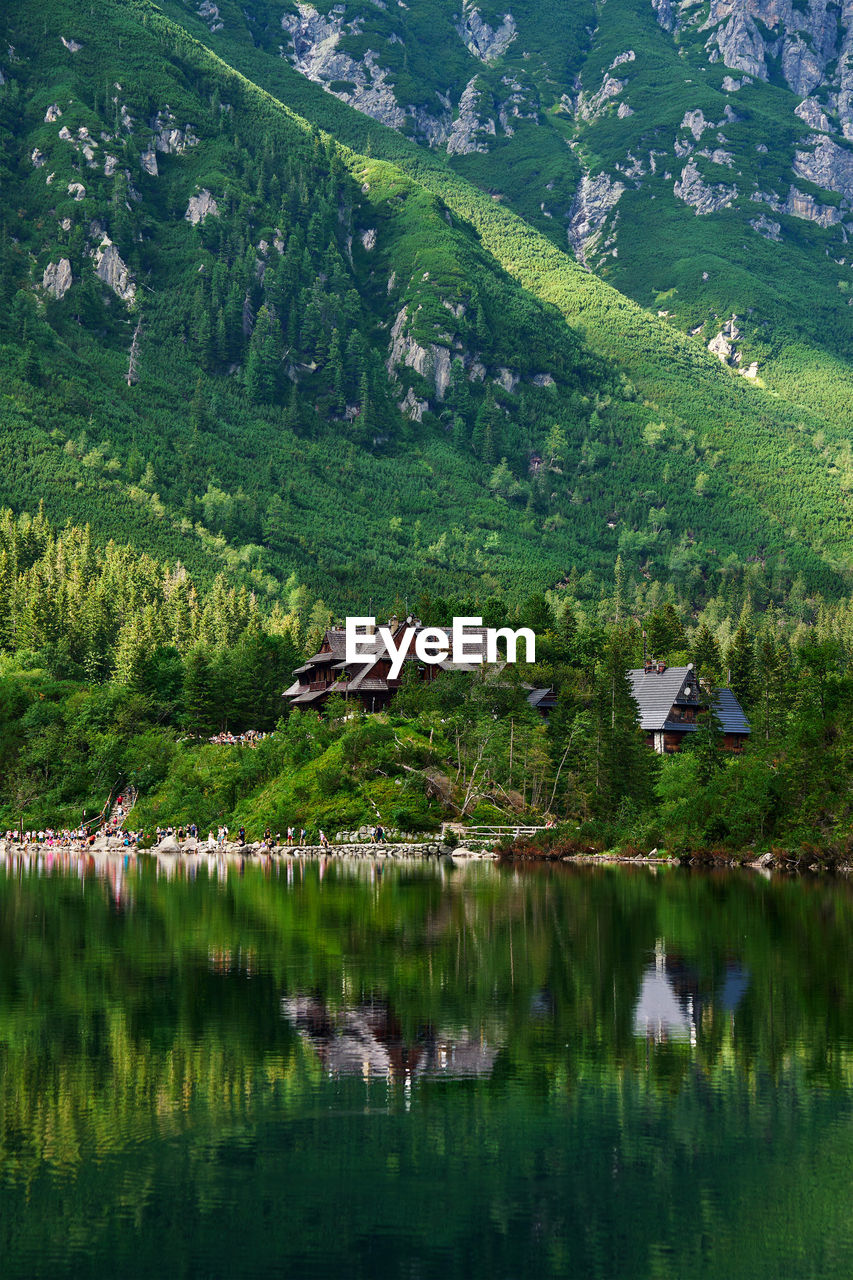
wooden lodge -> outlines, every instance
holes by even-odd
[[[691,664],[684,667],[667,667],[665,663],[647,660],[642,668],[629,670],[632,693],[638,708],[640,724],[649,746],[662,755],[679,751],[687,735],[696,731],[701,717],[709,712],[710,703]],[[751,730],[742,708],[730,689],[722,688],[713,693],[713,710],[723,735],[723,746],[726,751],[740,752]]]
[[[397,678],[391,678],[392,657],[378,633],[374,634],[374,655],[370,660],[348,665],[345,659],[346,637],[344,628],[331,628],[326,631],[318,651],[293,673],[295,681],[282,695],[294,707],[319,709],[329,696],[336,695],[358,699],[368,712],[379,711],[387,707],[404,678],[404,671],[414,663],[421,680],[430,681],[443,671],[474,671],[485,658],[485,627],[467,627],[466,632],[472,648],[479,632],[483,657],[480,661],[462,664],[453,662],[450,657],[436,664],[427,664],[419,661],[415,653],[415,640],[423,624],[411,617],[402,622],[392,617],[388,624],[396,648],[400,646],[406,627],[413,628],[403,667]]]

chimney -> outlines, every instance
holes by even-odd
[[[666,664],[662,661],[658,661],[657,666],[657,674],[663,674],[666,669]]]
[[[653,663],[652,659],[646,656],[644,659],[644,673],[650,673],[653,667]]]

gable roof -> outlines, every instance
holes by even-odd
[[[673,704],[700,705],[696,675],[692,666],[681,667],[668,667],[660,674],[655,666],[647,671],[643,668],[629,670],[628,674],[634,699],[637,704],[641,728],[647,732],[671,731],[676,732],[692,732],[699,726],[694,722],[669,720]],[[737,699],[729,688],[721,688],[714,693],[714,708],[722,733],[748,735],[751,731],[749,723]],[[685,690],[688,686],[692,693],[685,697]]]
[[[668,719],[672,707],[688,683],[695,692],[695,675],[692,666],[679,667],[668,667],[660,674],[655,666],[647,671],[642,668],[629,670],[628,675],[633,696],[638,707],[641,729],[650,732],[661,731]]]
[[[714,703],[714,708],[722,729],[724,733],[747,734],[751,732],[749,723],[740,705],[732,691],[723,687],[716,692]]]

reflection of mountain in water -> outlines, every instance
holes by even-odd
[[[410,1076],[440,1076],[469,1077],[490,1075],[499,1050],[481,1038],[445,1034],[427,1026],[412,1044],[405,1041],[400,1025],[389,1005],[382,1001],[370,1001],[331,1010],[320,997],[296,996],[281,1000],[281,1013],[313,1047],[323,1065],[330,1074],[378,1075],[390,1078]]]
[[[750,979],[749,971],[733,960],[727,960],[722,981],[706,980],[680,956],[667,954],[664,941],[659,939],[655,948],[655,960],[645,971],[634,1014],[634,1034],[660,1042],[688,1042],[695,1045],[703,1010],[716,1009],[733,1014],[748,988]]]

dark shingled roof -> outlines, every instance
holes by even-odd
[[[715,699],[715,710],[722,729],[726,733],[747,734],[751,732],[750,726],[740,705],[730,689],[722,688],[717,691]]]
[[[628,672],[632,693],[637,704],[642,729],[647,732],[671,731],[676,732],[695,732],[696,724],[669,718],[672,707],[677,702],[683,705],[697,704],[697,682],[693,667],[681,667],[668,667],[660,674],[655,666],[649,671],[634,668]],[[716,691],[713,705],[723,733],[747,735],[751,732],[749,724],[736,698],[730,689],[723,688]],[[690,698],[685,698],[684,691],[689,686],[691,690]]]
[[[672,706],[688,684],[694,692],[696,683],[692,666],[680,667],[668,667],[660,674],[655,667],[646,672],[643,668],[629,670],[628,674],[634,698],[638,706],[641,728],[648,732],[661,731],[668,719]]]

